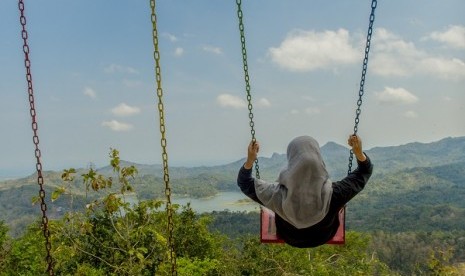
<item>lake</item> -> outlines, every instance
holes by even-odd
[[[247,198],[245,195],[239,192],[222,192],[213,197],[199,199],[191,198],[178,198],[174,197],[171,202],[182,205],[190,204],[194,211],[199,213],[215,211],[221,211],[225,210],[234,211],[259,211],[259,205],[255,203],[251,202],[243,203],[238,203],[239,200],[242,200]]]
[[[202,198],[176,197],[172,197],[172,203],[179,204],[183,206],[190,202],[192,209],[198,213],[229,210],[230,211],[254,211],[258,212],[260,209],[258,204],[251,202],[242,203],[238,203],[239,200],[243,200],[247,198],[245,195],[240,192],[221,192],[215,196],[206,198]],[[126,196],[126,200],[130,202],[134,203],[138,200],[132,196]]]

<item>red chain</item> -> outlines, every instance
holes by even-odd
[[[29,57],[29,47],[27,42],[28,34],[26,30],[26,18],[24,14],[24,4],[23,0],[19,0],[18,5],[20,12],[20,21],[22,28],[23,50],[25,57],[24,62],[26,70],[26,78],[28,87],[28,91],[30,107],[30,113],[32,121],[33,138],[33,142],[35,146],[36,167],[37,173],[37,182],[39,186],[39,193],[42,215],[42,228],[45,239],[45,243],[47,254],[46,258],[47,264],[47,271],[49,275],[54,275],[53,268],[53,261],[51,255],[51,249],[50,232],[48,226],[48,218],[46,214],[47,208],[45,200],[44,180],[42,175],[41,152],[39,148],[38,125],[36,119],[36,113],[34,101],[31,67],[31,63]]]

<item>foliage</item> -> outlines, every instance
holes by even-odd
[[[376,253],[380,260],[387,264],[390,268],[399,272],[405,275],[420,274],[428,274],[443,267],[451,267],[454,263],[458,263],[465,258],[465,230],[453,232],[413,232],[391,233],[380,231],[372,233],[372,241],[370,247]],[[445,253],[441,255],[437,255],[441,252]]]
[[[9,242],[10,242],[8,234],[8,228],[3,221],[0,221],[0,271],[4,271],[6,263],[6,259],[9,252]]]
[[[248,239],[245,243],[240,262],[241,275],[393,275],[391,271],[374,256],[367,253],[368,237],[358,233],[349,232],[347,236],[347,245],[343,246],[335,246],[325,245],[317,248],[309,249],[301,249],[295,248],[285,245],[269,245],[259,244],[258,239]]]
[[[143,201],[134,206],[125,200],[125,196],[134,190],[129,180],[135,177],[137,170],[134,166],[120,167],[119,151],[112,149],[110,153],[110,163],[115,174],[114,178],[101,175],[92,168],[81,176],[87,192],[93,191],[103,195],[86,205],[85,213],[70,212],[59,222],[55,224],[55,230],[58,234],[55,238],[56,247],[54,256],[56,260],[56,269],[59,274],[72,274],[78,271],[95,274],[150,275],[164,258],[166,247],[166,240],[160,228],[155,226],[163,224],[165,220],[161,214],[156,212],[161,206],[161,202],[154,200]],[[73,181],[75,170],[71,169],[65,171],[62,176],[65,183]],[[59,195],[65,194],[69,189],[69,185],[58,187]],[[115,185],[117,186],[117,191],[110,189]],[[69,262],[69,256],[73,257],[73,262]]]
[[[125,199],[133,190],[132,181],[138,171],[133,167],[120,167],[119,152],[112,149],[110,153],[110,163],[113,168],[114,176],[103,176],[91,168],[81,175],[86,192],[98,193],[98,197],[91,197],[83,211],[69,211],[62,219],[49,222],[52,234],[53,254],[56,275],[144,275],[163,274],[169,271],[166,220],[165,213],[159,210],[163,202],[156,200],[145,200],[132,204]],[[221,267],[217,257],[222,255],[222,237],[210,233],[206,226],[211,220],[207,217],[198,217],[188,205],[174,215],[175,224],[178,225],[174,234],[175,245],[181,261],[177,267],[187,275],[192,272],[220,271]],[[45,252],[38,225],[34,225],[27,233],[15,241],[12,252],[7,258],[8,275],[37,275],[43,273],[45,265],[43,258]],[[73,204],[76,169],[70,169],[63,172],[62,177],[64,184],[57,187],[51,195],[54,201],[69,198],[69,205]]]
[[[35,222],[28,227],[25,233],[22,237],[12,241],[11,248],[6,257],[4,267],[0,273],[0,275],[44,275],[46,266],[45,259],[45,248],[42,233],[39,222]]]
[[[179,276],[205,275],[225,275],[223,274],[219,274],[220,260],[216,259],[201,259],[193,258],[195,259],[183,258],[179,258],[177,263],[178,267],[177,272]]]
[[[260,223],[260,214],[257,212],[246,212],[215,211],[203,214],[206,216],[211,217],[211,223],[207,226],[211,232],[218,232],[232,239],[240,238],[245,235],[251,235],[259,233]]]
[[[207,259],[213,259],[219,253],[215,250],[220,247],[221,240],[215,240],[219,237],[210,233],[207,227],[211,220],[211,218],[206,216],[197,216],[188,204],[179,215],[176,222],[177,226],[175,229],[175,247],[177,252],[177,256],[181,257]]]
[[[429,274],[437,276],[436,275],[440,276],[445,275],[458,275],[458,270],[457,268],[450,265],[449,266],[449,261],[452,257],[452,253],[450,249],[446,251],[438,250],[431,251],[430,256],[429,263],[428,261]]]

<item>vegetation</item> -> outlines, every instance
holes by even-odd
[[[395,270],[404,275],[445,275],[446,271],[458,273],[458,268],[452,268],[465,260],[465,230],[461,231],[447,232],[410,232],[388,233],[381,231],[377,231],[371,234],[372,238],[370,249],[377,254],[380,260],[387,264],[390,268]],[[436,273],[440,270],[445,273]]]

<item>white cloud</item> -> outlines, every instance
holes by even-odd
[[[174,52],[174,55],[177,57],[181,57],[184,53],[184,49],[180,47],[177,47]]]
[[[134,74],[138,74],[139,72],[135,69],[131,67],[127,66],[124,66],[116,64],[110,64],[110,65],[104,68],[104,72],[110,74],[117,73]]]
[[[113,120],[109,121],[106,121],[102,122],[102,126],[108,127],[109,128],[114,131],[119,132],[128,131],[132,129],[133,127],[132,125],[116,121],[117,120]]]
[[[388,104],[392,105],[401,104],[410,104],[414,103],[418,101],[418,99],[415,95],[403,88],[397,88],[385,87],[385,88],[382,92],[378,92],[377,91],[376,96],[378,100],[381,104]]]
[[[204,46],[203,49],[204,51],[219,55],[221,55],[223,53],[221,48],[207,45],[208,46]]]
[[[93,91],[93,89],[89,87],[85,87],[83,91],[83,94],[86,96],[90,97],[92,99],[96,99],[97,95],[95,91],[94,89]]]
[[[127,105],[126,103],[122,103],[115,107],[111,110],[114,115],[122,117],[134,115],[140,113],[140,108]]]
[[[163,33],[163,36],[167,37],[171,42],[175,42],[179,39],[174,35],[169,33]]]
[[[228,94],[222,94],[217,97],[217,102],[220,106],[225,107],[229,107],[237,109],[247,108],[247,103],[242,99],[236,96],[235,96]]]
[[[271,103],[268,99],[264,98],[260,98],[262,99],[259,99],[257,103],[257,107],[271,107]]]
[[[414,111],[408,111],[404,113],[404,117],[408,118],[413,119],[418,117],[418,114]]]
[[[420,65],[421,71],[429,74],[430,75],[435,75],[443,79],[450,79],[452,80],[465,78],[465,62],[461,60],[456,58],[448,59],[434,57],[426,58],[420,61]]]
[[[333,68],[343,64],[350,64],[359,61],[360,57],[360,53],[351,44],[348,30],[340,29],[336,31],[326,31],[322,32],[295,30],[288,35],[278,48],[270,48],[268,52],[273,62],[286,69],[293,71],[309,71],[322,68]]]
[[[448,46],[454,48],[465,49],[465,26],[455,25],[451,25],[446,31],[442,32],[432,32],[427,38],[444,43]]]
[[[383,28],[378,28],[375,32],[373,48],[374,54],[370,66],[373,72],[379,75],[386,76],[408,76],[415,72],[418,65],[418,61],[427,56],[425,53],[417,49],[413,43],[404,41],[394,34]]]
[[[455,58],[450,58],[436,57],[416,48],[412,42],[406,42],[399,37],[385,29],[380,28],[375,31],[374,41],[377,42],[373,44],[375,54],[372,56],[370,68],[375,74],[383,76],[397,76],[406,77],[419,74],[442,78],[443,79],[460,79],[465,78],[465,64],[462,60]]]

